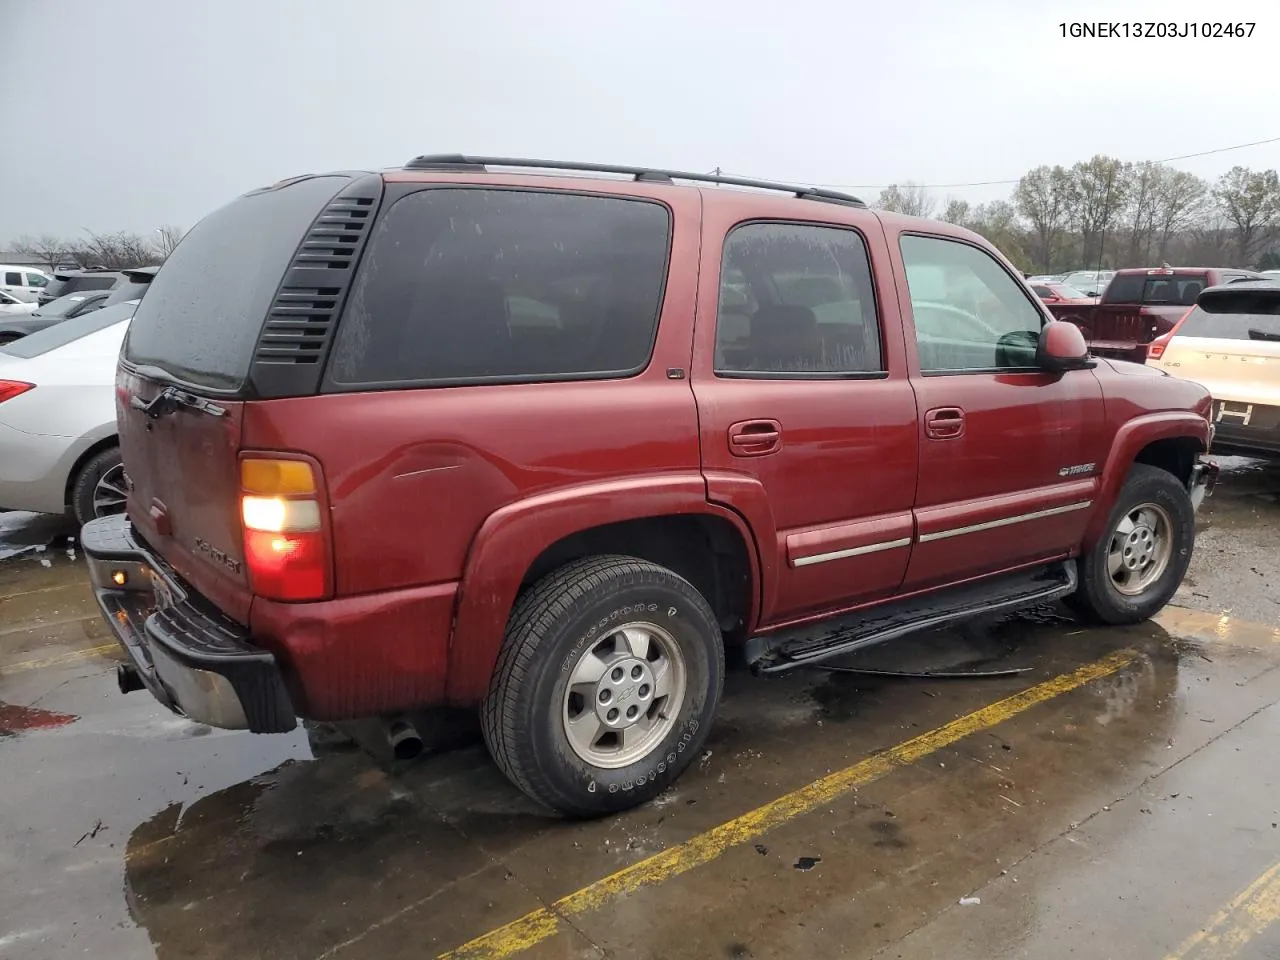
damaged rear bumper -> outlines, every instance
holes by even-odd
[[[296,727],[296,716],[274,655],[249,643],[246,628],[221,614],[182,582],[135,536],[126,516],[100,518],[83,526],[81,538],[97,603],[129,658],[120,686],[125,690],[137,687],[129,682],[134,676],[163,706],[193,720],[213,726],[264,733],[288,732]]]

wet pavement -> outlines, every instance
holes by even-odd
[[[168,715],[143,692],[121,697],[114,684],[114,653],[88,593],[82,560],[53,520],[0,514],[0,958],[197,958],[620,957],[1147,958],[1280,957],[1280,591],[1280,468],[1228,460],[1221,485],[1205,506],[1194,567],[1176,602],[1154,621],[1126,629],[1086,629],[1055,609],[916,638],[865,654],[862,664],[895,669],[980,662],[1029,671],[982,680],[905,680],[816,670],[768,681],[734,670],[705,753],[673,789],[648,806],[602,822],[566,823],[531,804],[501,777],[476,740],[416,761],[390,765],[323,729],[269,737],[218,731]]]

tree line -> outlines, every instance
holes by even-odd
[[[1022,175],[1009,199],[974,205],[951,197],[939,199],[922,186],[908,181],[882,190],[875,205],[885,210],[946,220],[981,233],[1024,271],[1056,273],[1082,269],[1156,266],[1163,262],[1183,265],[1248,267],[1265,270],[1280,267],[1280,177],[1275,169],[1259,170],[1236,166],[1214,182],[1158,163],[1130,163],[1100,154],[1070,167],[1041,165]]]
[[[35,237],[22,236],[11,245],[12,251],[34,258],[50,272],[71,264],[81,268],[101,268],[116,270],[142,266],[157,266],[163,263],[182,237],[185,231],[175,226],[164,225],[147,236],[125,231],[98,234],[90,232],[82,239],[67,239],[48,234]]]

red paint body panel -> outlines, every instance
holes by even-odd
[[[738,532],[749,567],[743,623],[748,634],[826,617],[1080,552],[1106,516],[1135,454],[1155,438],[1190,437],[1208,447],[1208,399],[1202,388],[1143,369],[1138,377],[1103,362],[1090,371],[921,376],[898,236],[910,228],[993,248],[962,228],[781,195],[636,182],[521,175],[404,171],[384,174],[387,180],[525,186],[651,197],[672,210],[671,264],[651,363],[638,376],[617,380],[369,391],[267,401],[228,401],[224,418],[181,412],[148,425],[128,397],[152,398],[158,385],[136,377],[121,380],[120,413],[126,466],[135,484],[129,512],[139,531],[191,586],[251,630],[252,639],[278,656],[300,713],[320,720],[357,717],[446,703],[474,704],[484,695],[520,585],[541,553],[570,535],[620,521],[672,515],[715,517]],[[762,218],[857,229],[868,248],[881,329],[884,375],[868,379],[728,379],[714,374],[715,331],[723,241],[735,224]],[[245,450],[297,453],[313,458],[323,474],[324,524],[331,538],[333,597],[317,603],[280,603],[252,597],[246,578],[195,547],[197,536],[242,565],[236,459]],[[735,424],[770,421],[780,436],[760,450],[729,442]],[[931,535],[1087,501],[1092,507],[941,538]],[[959,411],[960,429],[931,426],[930,410]]]
[[[296,709],[304,716],[323,721],[402,711],[443,700],[448,663],[448,646],[455,604],[456,582],[308,603],[282,603],[256,599],[249,622],[255,641],[278,656]]]

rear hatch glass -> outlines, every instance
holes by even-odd
[[[128,362],[140,368],[137,372],[215,391],[235,391],[242,386],[250,368],[254,348],[271,301],[303,236],[322,207],[349,179],[343,176],[313,177],[280,187],[245,195],[203,219],[184,237],[152,281],[132,323],[123,354]]]

